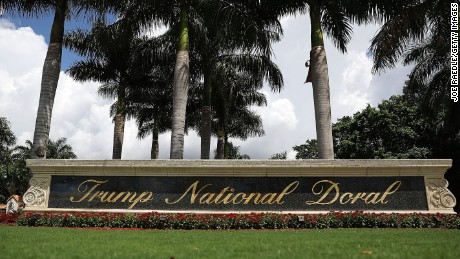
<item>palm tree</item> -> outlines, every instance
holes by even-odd
[[[254,73],[246,71],[239,71],[229,63],[221,63],[213,77],[214,82],[220,81],[220,87],[213,89],[215,114],[214,127],[214,132],[218,137],[216,158],[219,159],[227,158],[226,146],[229,138],[239,138],[244,140],[249,137],[260,136],[264,135],[264,132],[261,117],[248,107],[254,105],[261,106],[266,104],[266,100],[265,95],[256,91],[262,88],[263,77]]]
[[[247,160],[252,159],[246,154],[241,154],[240,151],[240,146],[234,146],[232,142],[227,142],[229,143],[226,143],[225,159],[238,159],[242,160],[243,159]],[[220,158],[216,157],[220,154],[218,152],[216,149],[215,151],[216,155],[215,158],[218,159]]]
[[[76,159],[77,157],[72,148],[70,144],[67,143],[67,138],[60,138],[55,141],[49,139],[47,145],[47,159]],[[32,152],[33,144],[30,140],[26,140],[25,144],[24,146],[20,145],[16,146],[13,150],[13,155],[14,159],[18,160],[22,160],[25,162],[26,159],[30,159],[32,156]]]
[[[160,62],[157,60],[156,65],[153,66],[149,78],[152,80],[146,80],[140,86],[133,90],[128,98],[133,100],[131,105],[128,109],[136,120],[138,128],[138,138],[144,138],[148,135],[152,133],[151,159],[158,159],[159,153],[159,134],[163,133],[171,129],[172,103],[172,87],[171,80],[173,67],[166,63]]]
[[[67,139],[65,138],[59,138],[59,139],[55,141],[51,140],[48,141],[47,153],[47,157],[55,159],[76,159],[77,157],[72,148],[68,143],[67,145]]]
[[[61,66],[62,46],[64,31],[65,20],[70,17],[70,12],[73,11],[77,14],[87,12],[91,9],[95,10],[100,7],[102,11],[102,5],[99,1],[89,0],[81,0],[77,1],[71,0],[57,0],[53,1],[47,0],[2,0],[0,3],[0,10],[7,14],[16,14],[28,16],[43,16],[54,12],[54,18],[51,29],[50,35],[50,39],[42,73],[41,88],[34,133],[32,156],[33,158],[46,159],[46,147],[49,135],[52,113],[55,95],[58,83]]]
[[[40,97],[34,133],[34,142],[32,154],[33,158],[46,158],[46,144],[49,137],[51,118],[55,95],[58,82],[61,64],[62,46],[62,41],[66,16],[68,12],[68,0],[46,1],[14,0],[0,2],[0,9],[7,13],[9,12],[18,13],[26,15],[36,15],[54,11],[54,18],[50,35],[50,40],[43,68]]]
[[[399,8],[387,9],[390,14],[381,28],[373,39],[370,49],[374,59],[374,72],[382,72],[395,66],[398,61],[403,61],[404,65],[411,64],[415,65],[409,76],[405,93],[413,98],[419,107],[419,112],[432,121],[437,133],[434,149],[437,157],[453,159],[452,166],[446,173],[446,179],[450,182],[449,187],[456,197],[460,197],[460,178],[458,174],[460,166],[460,102],[455,102],[450,99],[451,84],[450,80],[452,52],[451,54],[450,1],[432,0],[407,0],[405,4],[396,6]],[[458,211],[458,205],[454,210]]]
[[[77,30],[67,33],[64,44],[70,49],[85,57],[85,60],[74,63],[67,71],[72,77],[79,81],[95,80],[104,83],[97,91],[102,97],[117,99],[111,108],[111,114],[114,118],[114,126],[113,159],[121,159],[124,134],[124,127],[127,116],[127,105],[130,86],[131,87],[135,86],[140,81],[147,76],[139,68],[133,60],[136,50],[136,45],[140,43],[141,39],[136,39],[135,30],[122,19],[111,25],[109,25],[100,20],[95,23],[91,31]]]
[[[137,48],[133,63],[142,71],[146,74],[136,87],[131,89],[127,97],[130,105],[127,108],[128,114],[135,118],[138,126],[138,138],[145,138],[147,135],[152,134],[152,140],[151,159],[158,159],[159,150],[158,135],[171,129],[173,85],[174,64],[176,53],[175,48],[177,35],[181,29],[180,24],[175,24],[161,36],[142,41]],[[195,127],[197,110],[196,94],[192,92],[192,96],[188,93],[190,101],[187,102],[185,132],[188,128]],[[199,62],[200,58],[192,50],[191,56],[195,61],[190,67],[190,83],[197,84],[201,79],[199,71]]]
[[[275,76],[269,78],[272,73],[269,60],[271,55],[271,43],[279,40],[282,33],[282,28],[275,16],[271,17],[266,14],[258,3],[247,1],[234,1],[231,5],[223,5],[215,12],[209,12],[205,9],[201,11],[201,29],[197,31],[199,35],[194,35],[194,39],[198,42],[196,45],[202,59],[202,65],[203,83],[201,121],[200,129],[201,143],[201,159],[209,159],[210,153],[211,126],[212,116],[212,92],[213,86],[219,87],[219,82],[212,82],[212,77],[222,62],[232,59],[234,65],[237,65],[239,70],[250,70],[253,72],[266,75],[266,79],[275,79],[269,81],[272,90],[280,91],[283,85],[283,80],[280,73],[275,72]],[[243,52],[245,54],[234,54]]]
[[[435,0],[415,1],[415,0],[392,11],[392,14],[374,37],[370,49],[374,59],[374,72],[379,73],[394,67],[397,62],[402,60],[405,65],[412,64],[416,65],[409,75],[406,91],[419,96],[423,111],[437,120],[446,120],[448,135],[460,130],[460,102],[456,103],[450,100],[450,56],[450,16],[446,15],[450,10],[450,2]]]
[[[335,46],[342,52],[346,52],[346,46],[351,38],[352,29],[350,25],[351,21],[360,23],[368,21],[371,15],[377,16],[381,14],[379,7],[388,3],[390,1],[386,1],[382,4],[376,1],[326,0],[289,0],[285,1],[267,0],[261,0],[262,5],[266,6],[267,11],[271,12],[279,16],[294,14],[298,12],[308,12],[310,17],[311,35],[311,43],[310,60],[306,64],[309,68],[307,82],[311,82],[313,87],[313,94],[319,157],[321,159],[334,159],[334,154],[333,147],[329,82],[327,61],[323,37],[325,32],[330,36]]]

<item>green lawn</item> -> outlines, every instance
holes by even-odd
[[[0,226],[0,258],[152,258],[311,258],[460,258],[460,230],[422,229],[334,229],[312,230],[238,230],[208,231],[196,230],[192,231],[172,230],[97,230],[87,229],[41,228],[6,226]]]

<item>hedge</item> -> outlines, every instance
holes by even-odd
[[[359,211],[355,212],[333,212],[325,214],[281,214],[277,213],[219,214],[171,213],[159,213],[155,212],[139,214],[129,213],[32,213],[28,212],[17,214],[0,213],[0,224],[15,224],[21,226],[75,227],[82,228],[88,227],[107,228],[133,228],[156,229],[291,229],[352,228],[437,228],[460,229],[460,214],[425,214],[415,213],[411,214],[383,213],[367,213]]]

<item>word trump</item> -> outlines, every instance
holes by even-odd
[[[91,202],[95,200],[98,200],[103,203],[112,203],[119,202],[123,203],[127,202],[131,204],[127,209],[132,209],[138,202],[144,203],[152,200],[153,192],[145,191],[139,194],[136,192],[131,192],[123,191],[125,192],[106,191],[102,191],[96,190],[99,186],[109,181],[108,180],[100,181],[90,179],[81,183],[78,187],[78,192],[84,194],[78,199],[73,196],[69,198],[71,202],[79,203],[83,201]]]

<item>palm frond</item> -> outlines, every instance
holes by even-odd
[[[370,53],[373,55],[374,61],[373,71],[374,73],[383,71],[388,68],[393,68],[404,53],[405,49],[410,46],[410,44],[421,40],[428,33],[428,26],[427,19],[425,15],[430,7],[428,1],[427,1],[411,6],[406,7],[389,19],[381,28],[371,41]]]
[[[322,7],[322,14],[321,23],[323,28],[327,35],[331,37],[332,41],[337,48],[342,52],[346,52],[346,46],[351,39],[352,31],[349,18],[345,12],[342,6],[333,1],[326,1]]]

